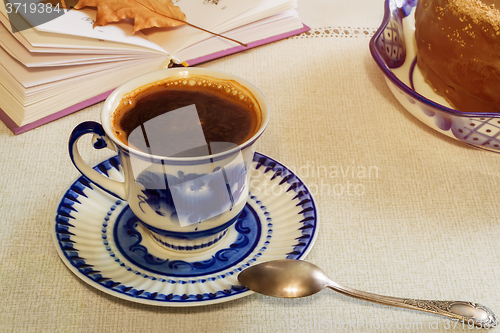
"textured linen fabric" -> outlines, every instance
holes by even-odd
[[[266,95],[272,110],[270,125],[258,143],[258,150],[295,170],[314,195],[319,210],[320,228],[317,240],[306,259],[318,265],[337,282],[358,289],[391,296],[440,300],[463,300],[479,302],[500,314],[500,245],[500,213],[498,208],[500,179],[500,155],[475,149],[435,132],[411,116],[392,95],[368,51],[369,33],[374,26],[352,25],[361,29],[348,29],[343,33],[311,33],[281,41],[208,63],[201,66],[238,75],[253,83]],[[50,228],[56,207],[63,193],[79,174],[70,162],[67,151],[67,141],[72,129],[83,120],[99,120],[101,103],[16,137],[0,123],[0,311],[0,332],[368,332],[445,332],[449,326],[461,331],[469,328],[435,315],[360,301],[328,290],[304,299],[276,299],[255,294],[238,300],[209,306],[185,308],[154,307],[122,300],[94,289],[71,272],[58,257]],[[81,140],[81,153],[91,165],[113,154],[94,151],[87,140]]]

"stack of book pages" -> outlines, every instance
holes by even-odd
[[[151,28],[133,34],[133,23],[126,20],[104,26],[92,28],[97,15],[95,9],[69,10],[51,21],[36,25],[24,22],[29,29],[15,27],[20,21],[9,20],[9,14],[16,7],[6,6],[0,0],[0,118],[16,135],[103,100],[116,88],[128,80],[143,73],[178,64],[190,66],[291,36],[308,30],[308,26],[303,25],[295,9],[297,0],[178,0],[174,2],[186,15],[186,21],[192,24],[247,44],[246,47],[187,25],[175,28]]]

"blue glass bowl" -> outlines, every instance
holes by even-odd
[[[370,51],[375,61],[384,74],[387,83],[390,89],[399,102],[414,116],[428,126],[443,134],[478,148],[500,152],[500,114],[484,112],[465,112],[453,109],[444,98],[436,94],[433,90],[425,81],[416,64],[415,28],[414,11],[419,0],[386,0],[384,18],[382,24],[370,41]]]

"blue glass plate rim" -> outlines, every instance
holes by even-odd
[[[391,66],[387,62],[383,57],[383,52],[378,48],[377,43],[379,39],[380,39],[389,23],[395,18],[400,21],[405,17],[409,15],[409,11],[418,4],[418,0],[384,0],[384,17],[380,26],[370,40],[369,45],[370,52],[375,62],[389,80],[408,95],[426,105],[440,110],[446,113],[460,117],[475,117],[473,118],[484,117],[497,118],[498,114],[487,112],[469,112],[453,109],[436,102],[418,93],[414,89],[403,82],[392,72],[392,68],[400,66],[402,64]],[[414,62],[417,59],[406,59],[406,61]],[[395,8],[395,12],[391,12],[391,6]],[[402,37],[405,37],[403,33]]]

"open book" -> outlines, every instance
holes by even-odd
[[[246,47],[186,25],[175,28],[152,28],[132,34],[133,23],[124,21],[93,29],[96,13],[94,9],[71,10],[49,22],[24,30],[13,32],[4,3],[0,0],[0,118],[16,135],[103,100],[117,87],[126,81],[143,73],[175,65],[191,66],[233,53],[246,50]],[[251,48],[291,36],[309,30],[307,26],[303,25],[294,9],[297,4],[297,0],[174,0],[175,5],[179,6],[186,15],[188,22],[247,44]]]

